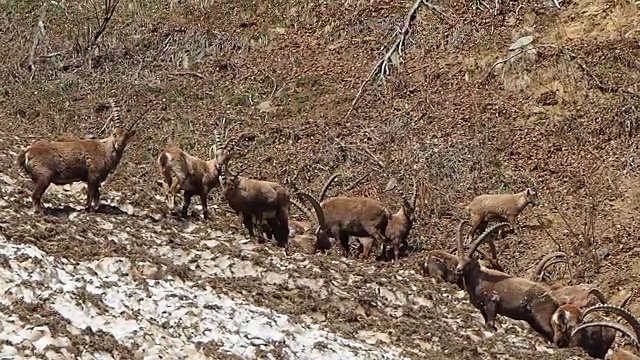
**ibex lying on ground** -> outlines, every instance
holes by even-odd
[[[455,270],[458,264],[458,258],[455,254],[441,250],[433,250],[428,252],[426,259],[421,265],[422,274],[425,276],[430,276],[438,281],[441,279],[448,283],[457,285],[459,289],[464,290],[463,279],[455,274]],[[476,250],[484,257],[479,262],[480,266],[490,269],[501,271],[503,271],[502,267],[497,262],[497,261],[481,250]]]
[[[489,221],[508,221],[511,226],[518,235],[520,232],[517,223],[517,218],[520,213],[528,204],[537,205],[538,201],[538,197],[537,192],[530,188],[528,188],[521,192],[513,194],[487,194],[476,196],[467,207],[470,216],[471,228],[469,235],[469,242],[477,231],[484,232]]]
[[[316,231],[316,244],[314,253],[322,246],[330,243],[329,237],[338,239],[345,257],[349,256],[350,249],[349,244],[349,236],[368,237],[374,238],[380,248],[389,241],[384,234],[392,215],[388,209],[379,201],[364,197],[352,197],[340,196],[327,199],[320,204],[314,197],[306,193],[299,192],[298,196],[303,197],[311,203],[316,213],[316,218],[319,225]],[[369,258],[370,250],[363,253],[363,258]]]
[[[255,239],[254,224],[261,223],[263,219],[267,221],[274,235],[279,246],[287,248],[289,231],[288,216],[290,199],[286,189],[278,183],[251,179],[239,176],[239,172],[230,176],[227,164],[222,164],[220,171],[220,181],[223,198],[227,201],[231,209],[242,216],[243,224],[248,229],[251,240]],[[263,243],[264,239],[260,231],[259,242]]]
[[[238,141],[251,134],[243,133],[233,139],[226,139],[225,143],[218,149],[220,139],[216,130],[214,148],[215,158],[206,161],[185,152],[173,144],[169,144],[160,154],[157,159],[158,169],[162,177],[162,183],[166,198],[168,207],[171,212],[174,208],[176,195],[180,190],[184,190],[184,200],[180,215],[186,219],[192,198],[195,194],[200,197],[203,211],[203,217],[208,220],[209,214],[207,203],[207,195],[213,188],[219,186],[220,169],[229,159],[231,155],[231,149],[235,147]]]
[[[610,312],[619,316],[626,321],[638,332],[640,332],[640,325],[636,319],[626,310],[621,307],[610,305],[596,305],[589,308],[582,312],[579,308],[572,304],[567,304],[560,307],[554,314],[551,320],[554,331],[554,343],[559,347],[579,347],[583,349],[592,357],[603,359],[614,342],[616,335],[615,329],[603,325],[605,319],[599,316],[595,316],[587,317],[592,313],[596,311],[603,311]],[[581,326],[581,324],[592,324],[588,326]]]
[[[462,236],[458,235],[458,264],[456,268],[456,275],[462,277],[466,291],[473,306],[480,310],[485,320],[485,328],[494,328],[496,313],[517,320],[524,320],[537,332],[550,342],[553,340],[553,331],[550,321],[552,315],[558,308],[557,302],[548,292],[548,287],[525,278],[518,278],[496,270],[484,268],[480,265],[478,260],[472,257],[474,253],[481,244],[492,232],[510,225],[507,223],[500,223],[488,229],[474,242],[470,246],[468,252],[464,253]],[[494,294],[499,300],[496,305]],[[464,226],[462,221],[460,227]]]
[[[580,308],[595,304],[590,300],[592,295],[602,304],[607,302],[605,296],[596,288],[591,285],[586,284],[568,285],[564,285],[560,283],[556,283],[550,286],[550,294],[557,300],[559,305],[572,304]],[[532,278],[535,281],[541,281],[544,276],[544,270],[550,266],[559,263],[568,263],[568,258],[566,253],[558,251],[550,254],[541,259],[535,268]]]
[[[119,118],[119,111],[113,99],[109,99],[112,109],[112,118],[115,125],[110,136],[99,140],[91,139],[68,141],[56,141],[38,140],[17,156],[17,165],[25,171],[36,185],[32,195],[33,211],[38,212],[43,212],[41,200],[42,196],[51,183],[58,185],[64,185],[80,181],[87,183],[87,198],[85,208],[89,213],[100,206],[100,185],[117,167],[121,159],[126,146],[135,132],[134,127],[139,119],[133,122],[127,127],[123,126]]]

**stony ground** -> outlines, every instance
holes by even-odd
[[[102,11],[103,2],[33,2],[0,0],[0,47],[5,55],[0,72],[5,82],[0,92],[0,227],[2,231],[2,353],[69,354],[81,357],[155,355],[166,357],[263,357],[265,352],[276,358],[312,357],[405,358],[571,358],[572,353],[545,345],[518,325],[503,319],[496,335],[480,331],[481,317],[453,287],[433,284],[415,273],[425,250],[447,247],[466,203],[479,193],[519,191],[531,185],[541,193],[541,204],[522,213],[523,237],[510,236],[500,245],[502,266],[522,276],[546,253],[561,249],[572,255],[570,281],[596,283],[608,296],[623,288],[637,293],[640,277],[638,157],[640,54],[639,3],[630,1],[561,2],[561,9],[543,1],[489,2],[434,1],[417,9],[402,51],[402,64],[390,60],[390,74],[381,82],[365,81],[400,29],[411,3],[380,1],[311,2],[288,1],[214,3],[210,1],[121,2],[98,40],[87,50],[100,26],[93,8]],[[218,201],[217,189],[210,195],[216,218],[202,222],[197,198],[188,222],[165,217],[154,159],[169,138],[194,155],[206,157],[221,120],[234,125],[231,134],[247,129],[260,135],[240,153],[234,166],[248,164],[246,175],[316,192],[333,172],[343,173],[329,193],[375,196],[396,209],[401,201],[398,190],[382,192],[392,177],[407,191],[414,176],[418,184],[418,221],[409,240],[422,250],[397,264],[373,264],[334,256],[309,256],[300,252],[287,256],[273,247],[248,243],[238,221]],[[118,170],[104,183],[103,212],[92,216],[79,211],[84,201],[84,186],[48,189],[44,203],[57,209],[51,216],[29,214],[30,184],[15,166],[15,154],[37,138],[71,138],[100,133],[108,116],[107,97],[118,100],[126,122],[145,114]],[[39,34],[31,69],[28,65],[35,34]],[[640,315],[640,303],[636,299],[629,308]]]

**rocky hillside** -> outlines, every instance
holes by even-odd
[[[637,293],[640,277],[638,157],[640,54],[640,4],[629,1],[554,2],[465,2],[444,0],[418,4],[377,1],[313,2],[285,1],[224,3],[186,0],[162,2],[119,1],[109,22],[103,23],[105,2],[50,2],[4,1],[0,27],[3,87],[0,91],[0,220],[2,353],[26,356],[126,358],[148,356],[184,358],[400,358],[587,358],[579,353],[544,344],[525,327],[500,317],[498,333],[481,332],[481,316],[455,288],[435,284],[415,273],[425,251],[448,246],[466,204],[478,193],[515,192],[531,185],[541,194],[541,204],[522,212],[523,236],[510,235],[499,245],[501,264],[512,274],[524,275],[546,253],[560,249],[572,255],[566,281],[594,283],[608,296],[623,288]],[[215,219],[203,222],[197,198],[189,221],[167,217],[154,160],[169,138],[194,155],[207,158],[214,131],[224,119],[232,134],[247,129],[259,134],[230,166],[248,165],[245,175],[316,192],[333,172],[342,173],[329,193],[377,197],[395,209],[400,205],[400,190],[409,191],[414,177],[418,184],[418,221],[409,239],[421,250],[396,264],[376,264],[329,255],[284,254],[272,245],[262,246],[248,242],[236,217],[226,212],[216,189],[210,194]],[[15,165],[15,154],[37,138],[71,138],[104,133],[109,96],[121,104],[126,122],[142,116],[137,132],[118,169],[103,186],[103,212],[93,215],[83,213],[84,186],[49,188],[44,204],[57,210],[46,216],[29,213],[31,184]],[[392,178],[399,181],[395,190],[383,191]],[[629,309],[640,315],[640,302],[635,300]]]

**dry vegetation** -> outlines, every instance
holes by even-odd
[[[561,249],[571,256],[573,282],[596,283],[609,296],[621,287],[632,290],[640,287],[640,185],[640,139],[640,4],[627,0],[563,1],[560,9],[544,1],[494,2],[439,0],[418,8],[402,47],[402,63],[389,60],[389,74],[380,82],[366,79],[393,42],[411,3],[380,1],[303,2],[290,0],[217,2],[195,0],[156,2],[116,1],[112,19],[103,27],[103,1],[41,3],[22,0],[0,0],[0,48],[4,55],[0,75],[4,81],[0,93],[1,143],[16,152],[37,138],[82,137],[86,134],[104,135],[103,123],[109,113],[107,97],[114,97],[122,108],[121,117],[126,123],[149,110],[116,171],[103,185],[103,191],[118,191],[133,206],[144,209],[162,195],[155,160],[169,138],[190,154],[206,159],[219,119],[236,124],[237,131],[255,131],[260,136],[234,162],[250,164],[243,175],[289,185],[292,178],[299,189],[316,194],[331,173],[344,173],[328,194],[372,196],[397,209],[402,202],[398,191],[382,192],[391,177],[397,177],[405,189],[411,187],[411,174],[418,176],[417,220],[408,241],[425,244],[426,250],[450,248],[458,218],[474,196],[483,193],[516,192],[531,186],[539,192],[540,206],[527,208],[519,217],[524,235],[497,242],[502,266],[511,274],[523,276],[544,254]],[[212,228],[239,228],[238,218],[217,210],[210,221]],[[415,267],[422,257],[412,256],[388,267],[396,269]],[[17,178],[19,171],[12,159],[4,157],[1,169]],[[511,51],[511,44],[525,36],[533,36],[532,43]],[[639,315],[640,302],[636,300],[628,308]],[[210,195],[219,207],[219,191],[215,188]],[[37,233],[29,240],[39,244]]]

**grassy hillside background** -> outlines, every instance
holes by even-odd
[[[640,114],[640,3],[631,1],[562,1],[560,9],[545,1],[482,2],[438,0],[419,7],[402,49],[401,64],[391,64],[383,82],[366,80],[395,38],[412,3],[397,1],[165,1],[121,1],[95,46],[85,49],[100,26],[104,2],[42,2],[3,0],[0,22],[0,48],[4,54],[0,75],[4,80],[0,93],[0,115],[4,146],[16,152],[37,138],[74,137],[99,133],[109,113],[107,98],[114,97],[123,108],[123,118],[130,121],[148,110],[119,167],[104,185],[105,192],[117,192],[136,208],[151,208],[161,194],[154,160],[170,137],[189,153],[206,158],[218,121],[237,124],[232,133],[248,128],[260,135],[231,166],[249,163],[246,176],[278,181],[290,187],[296,173],[295,186],[316,192],[333,172],[343,173],[329,193],[377,197],[395,209],[401,204],[399,191],[382,192],[392,176],[408,191],[413,177],[419,182],[418,221],[410,237],[426,250],[447,247],[467,203],[480,193],[517,192],[529,186],[539,190],[542,205],[524,210],[519,222],[525,225],[522,239],[512,235],[500,244],[502,265],[514,274],[525,274],[538,258],[558,248],[571,254],[573,282],[595,282],[609,295],[622,288],[634,291],[640,283],[640,223],[639,149]],[[218,210],[210,226],[223,230],[240,225],[236,218]],[[421,257],[418,253],[395,265],[383,264],[395,271],[415,267]],[[29,71],[29,55],[40,20],[44,30],[33,55],[33,71]],[[13,158],[2,158],[2,172],[20,177]],[[532,43],[514,51],[508,49],[520,38],[532,36]],[[640,302],[634,301],[629,308],[640,314]],[[25,200],[29,184],[24,180]],[[351,184],[369,174],[360,184]]]

